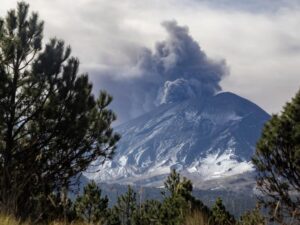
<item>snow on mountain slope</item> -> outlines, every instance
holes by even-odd
[[[218,179],[239,174],[253,170],[250,160],[255,148],[256,142],[260,135],[263,124],[269,119],[269,115],[255,104],[234,94],[227,92],[223,92],[211,97],[199,100],[195,99],[161,105],[154,110],[116,128],[122,136],[115,157],[98,168],[100,172],[93,174],[87,174],[88,177],[97,181],[112,183],[132,183],[159,187],[171,168],[175,168],[186,176],[204,180]]]

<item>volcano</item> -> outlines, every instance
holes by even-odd
[[[88,174],[89,178],[100,182],[126,184],[134,184],[157,187],[161,186],[172,168],[192,179],[193,183],[198,184],[227,179],[232,181],[234,177],[239,179],[254,171],[251,158],[255,150],[256,143],[260,136],[264,124],[271,116],[255,104],[248,100],[230,92],[223,92],[207,98],[178,101],[162,104],[153,110],[139,117],[117,127],[116,131],[122,135],[115,155],[112,161],[107,161],[98,168],[100,172],[93,174]]]

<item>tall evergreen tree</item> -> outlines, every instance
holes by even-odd
[[[79,60],[70,56],[71,52],[70,47],[65,47],[64,42],[53,38],[46,46],[42,48],[43,28],[44,23],[39,20],[37,12],[29,15],[29,5],[21,1],[18,5],[16,10],[10,10],[4,20],[0,18],[0,210],[23,217],[36,210],[36,201],[41,200],[47,201],[48,197],[53,191],[58,192],[70,186],[70,179],[88,167],[91,162],[97,159],[101,161],[112,156],[119,137],[111,128],[111,124],[116,118],[115,114],[107,108],[113,98],[103,91],[97,99],[92,95],[92,86],[86,74],[78,76]]]
[[[189,201],[191,198],[192,186],[191,182],[185,178],[181,179],[180,174],[174,169],[172,169],[164,184],[166,189],[170,192],[170,196],[166,197],[163,202],[161,208],[160,220],[162,224],[173,225],[179,225],[183,223],[185,215],[190,211],[191,207],[191,202]]]
[[[212,212],[212,216],[211,218],[214,223],[218,225],[234,225],[235,223],[234,215],[233,217],[226,209],[222,202],[222,200],[221,198],[217,198],[217,199],[211,210]]]
[[[108,201],[108,199],[106,195],[103,199],[103,197],[101,197],[101,190],[93,180],[92,182],[87,185],[84,189],[83,191],[83,195],[78,197],[77,198],[74,204],[75,211],[78,217],[82,218],[82,219],[90,224],[91,223],[96,223],[102,221],[104,221],[107,215]]]
[[[172,169],[170,174],[168,176],[165,182],[164,183],[165,188],[169,191],[171,195],[175,195],[177,192],[178,187],[180,183],[180,174],[174,169]]]
[[[265,205],[263,206],[268,207],[273,218],[280,222],[291,219],[300,223],[300,90],[292,100],[292,101],[286,104],[281,114],[272,116],[271,120],[267,122],[263,130],[262,135],[257,144],[256,152],[253,158],[253,162],[258,172],[258,177],[257,182],[258,188],[264,196],[259,200]]]
[[[201,201],[195,198],[192,194],[193,186],[191,181],[185,177],[181,177],[177,171],[173,169],[167,178],[165,182],[165,188],[170,192],[170,196],[166,197],[163,202],[161,208],[161,213],[160,218],[162,224],[177,225],[184,223],[185,216],[195,210],[196,210],[204,214],[208,217],[210,216],[210,212],[209,208],[204,205]]]
[[[190,212],[190,208],[189,204],[183,197],[178,195],[173,195],[175,196],[166,197],[164,200],[160,209],[161,210],[160,215],[160,220],[161,224],[168,225],[179,225],[183,224],[185,216]]]
[[[260,207],[257,206],[257,207],[250,211],[245,212],[241,217],[239,223],[238,221],[237,225],[266,225],[267,223],[267,221],[265,217],[261,214],[261,210]]]
[[[108,210],[108,214],[105,222],[103,223],[106,225],[122,225],[121,222],[120,218],[116,209],[116,207],[112,207],[114,208],[109,208]]]
[[[140,215],[139,213],[140,220],[139,218],[140,225],[158,225],[162,223],[160,223],[161,207],[161,202],[160,202],[156,200],[146,200],[141,206]]]
[[[115,204],[114,209],[115,213],[119,216],[120,221],[122,225],[132,225],[136,215],[138,207],[137,204],[136,192],[129,186],[128,185],[128,189],[126,193],[118,197],[118,199],[116,205]]]
[[[165,184],[165,188],[170,192],[172,196],[178,195],[183,197],[187,200],[191,200],[193,198],[192,195],[193,186],[191,181],[185,177],[181,178],[179,173],[174,169],[172,169],[164,184]]]

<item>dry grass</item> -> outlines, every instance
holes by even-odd
[[[0,215],[0,225],[19,225],[21,224],[20,221],[19,221],[15,219],[11,216]],[[27,223],[22,223],[22,225],[30,225]]]
[[[89,225],[89,224],[81,222],[74,222],[76,221],[73,222],[69,224],[66,224],[68,225]],[[65,223],[60,221],[55,221],[57,222],[52,222],[48,225],[66,225]]]
[[[20,221],[15,219],[14,217],[10,216],[0,215],[0,225],[30,225],[33,223],[27,222],[20,222]],[[56,222],[52,222],[48,225],[66,225],[65,223],[66,222],[60,221],[54,221]],[[82,222],[77,221],[79,222],[74,222],[67,224],[68,225],[90,225]]]
[[[199,211],[195,211],[193,212],[189,215],[187,216],[185,220],[185,224],[183,225],[214,225],[211,223],[209,223],[209,218]]]
[[[96,223],[90,224],[80,221],[74,221],[70,223],[67,223],[67,225],[101,225],[101,223]],[[66,223],[62,221],[55,221],[53,222],[52,222],[48,225],[66,225]],[[27,225],[26,223],[25,225]]]
[[[195,211],[186,217],[185,224],[183,225],[212,225],[214,224],[209,224],[208,220],[201,212],[197,211]],[[22,223],[11,216],[8,216],[0,215],[0,225],[31,225],[31,223],[29,222],[22,222]],[[63,221],[57,221],[56,222],[52,222],[48,225],[66,225]],[[81,222],[73,222],[70,224],[67,225],[89,225],[88,224]]]

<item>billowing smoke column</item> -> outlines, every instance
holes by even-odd
[[[135,64],[130,71],[124,71],[127,73],[135,73],[131,76],[124,76],[124,79],[116,79],[111,76],[107,76],[101,79],[103,85],[114,97],[114,108],[123,121],[141,114],[150,110],[160,104],[164,104],[187,100],[193,98],[204,98],[212,95],[221,90],[219,83],[224,75],[227,73],[225,62],[215,62],[207,58],[206,54],[203,52],[197,42],[189,35],[187,27],[182,27],[177,25],[176,20],[162,23],[168,34],[167,40],[157,43],[153,52],[146,48],[141,50],[140,54]]]

